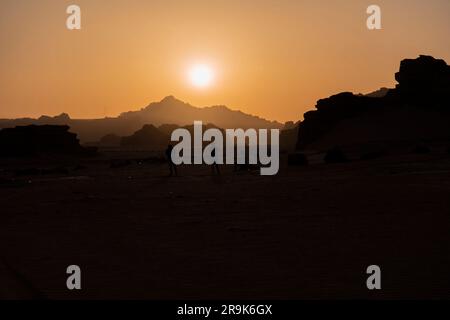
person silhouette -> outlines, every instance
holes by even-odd
[[[212,165],[212,174],[214,175],[216,171],[219,176],[220,174],[220,172],[219,167],[216,161],[214,161],[214,163]],[[215,158],[216,154],[216,150],[214,148],[211,153],[211,156]]]
[[[172,156],[172,154],[173,146],[169,144],[165,152],[166,157],[169,165],[170,175],[171,176],[173,176],[174,172],[176,177],[177,175],[177,170],[176,166],[173,161]]]

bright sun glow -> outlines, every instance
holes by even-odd
[[[212,68],[207,65],[201,64],[197,64],[199,65],[194,65],[189,71],[189,79],[190,83],[196,87],[201,88],[205,88],[211,85],[214,79],[214,73]]]

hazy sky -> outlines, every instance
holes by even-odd
[[[423,53],[443,58],[450,64],[450,0],[444,0],[230,0],[72,0],[0,0],[0,117],[38,116],[42,114],[55,115],[65,111],[75,118],[115,116],[124,111],[139,109],[170,94],[197,106],[224,104],[232,108],[280,121],[301,119],[304,112],[314,107],[316,100],[342,91],[367,92],[395,84],[394,75],[402,58],[413,58]],[[186,72],[195,63],[209,64],[215,71],[216,77],[212,87],[198,89],[187,81]],[[381,6],[383,31],[369,31],[366,26],[366,9],[371,3]],[[80,5],[82,12],[82,31],[69,31],[66,27],[66,7],[71,4]]]

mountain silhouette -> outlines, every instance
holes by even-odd
[[[282,124],[275,121],[270,121],[239,111],[232,110],[225,106],[216,106],[201,108],[196,107],[177,99],[171,95],[163,99],[159,102],[152,103],[140,110],[122,113],[119,117],[87,120],[83,119],[72,119],[65,113],[55,117],[43,116],[37,119],[28,118],[16,119],[0,119],[0,128],[9,128],[17,126],[36,125],[67,125],[71,128],[71,132],[77,133],[80,141],[85,142],[99,141],[103,137],[107,135],[128,136],[139,130],[145,125],[150,124],[156,126],[160,126],[164,124],[170,124],[180,126],[192,125],[197,120],[206,123],[213,123],[219,127],[224,128],[265,128],[269,129],[274,128],[281,128]]]
[[[180,128],[186,129],[190,132],[191,136],[194,136],[194,125],[181,126],[165,124],[158,127],[158,128],[153,125],[145,125],[130,136],[122,137],[122,138],[112,135],[107,135],[100,140],[99,146],[115,146],[117,138],[121,139],[119,145],[126,148],[150,150],[162,150],[168,147],[166,146],[171,143],[171,135],[174,130]],[[212,128],[220,129],[224,135],[224,130],[212,124],[207,123],[203,123],[202,130],[205,131]]]
[[[191,125],[195,120],[200,120],[206,123],[213,123],[219,127],[224,128],[280,128],[282,124],[275,122],[271,122],[256,116],[249,115],[239,111],[235,111],[230,109],[225,106],[215,106],[203,108],[196,107],[177,99],[173,96],[168,96],[159,102],[153,103],[138,111],[132,111],[120,114],[119,119],[142,121],[144,123],[150,123],[156,126],[170,123],[182,126],[187,125]]]

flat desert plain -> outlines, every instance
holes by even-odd
[[[138,156],[124,153],[81,159],[2,160],[0,172],[0,296],[4,298],[83,299],[357,299],[363,298],[385,299],[450,298],[450,156],[446,154],[408,155],[339,164],[314,164],[304,167],[288,167],[284,155],[279,174],[273,177],[259,176],[259,170],[234,172],[232,167],[221,167],[221,176],[213,176],[208,166],[181,166],[178,177],[169,177],[166,163],[122,160]],[[82,290],[68,291],[66,270],[69,265],[79,265],[82,272]],[[371,265],[379,265],[382,273],[382,290],[368,291],[366,268]]]

